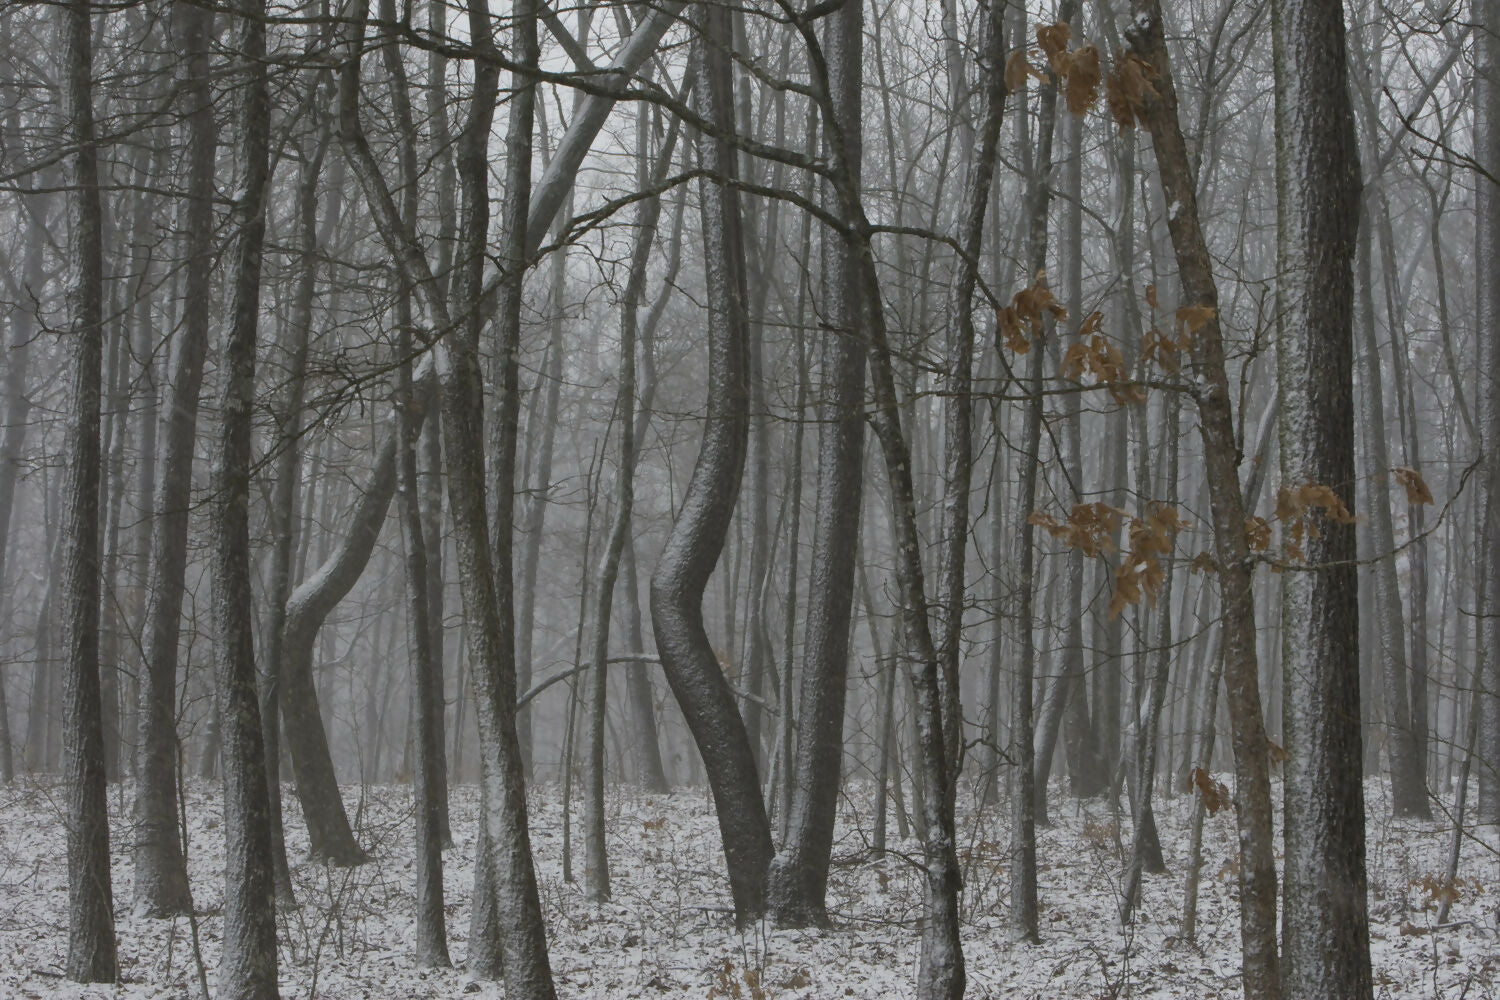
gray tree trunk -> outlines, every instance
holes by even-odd
[[[866,303],[857,245],[845,235],[824,231],[822,258],[825,331],[821,365],[818,477],[799,707],[799,738],[791,770],[795,782],[787,818],[787,840],[772,867],[769,888],[770,905],[777,924],[790,927],[826,923],[826,885],[833,838],[842,756],[849,641],[862,488],[864,441],[865,372],[870,318]],[[862,153],[861,117],[863,2],[854,2],[825,22],[822,42],[835,121],[825,123],[825,146],[842,158],[849,186],[858,190]],[[840,192],[830,184],[823,201],[830,210],[844,214]]]
[[[1476,188],[1476,260],[1483,276],[1477,283],[1475,329],[1480,331],[1480,381],[1477,406],[1484,453],[1484,510],[1481,537],[1484,579],[1476,691],[1479,728],[1476,761],[1478,775],[1477,822],[1500,828],[1500,333],[1500,281],[1493,280],[1500,258],[1500,131],[1500,1],[1474,0],[1474,19],[1477,25],[1475,80],[1476,91],[1475,156],[1486,173],[1478,178]]]
[[[1358,402],[1368,458],[1366,472],[1369,499],[1368,536],[1375,563],[1371,570],[1377,606],[1378,651],[1384,695],[1386,736],[1385,747],[1390,770],[1393,815],[1432,817],[1426,789],[1424,758],[1412,717],[1403,597],[1397,573],[1392,505],[1394,499],[1391,463],[1387,445],[1382,374],[1376,333],[1372,287],[1370,214],[1365,211],[1357,243],[1355,317],[1358,330],[1361,382]]]
[[[722,128],[721,136],[700,138],[699,159],[713,175],[700,185],[708,287],[709,389],[703,440],[683,504],[651,583],[652,620],[663,668],[700,751],[715,799],[738,923],[757,918],[765,908],[766,874],[773,850],[755,756],[731,689],[718,663],[702,622],[702,598],[730,528],[745,461],[748,433],[748,349],[743,252],[738,195],[730,185],[738,175],[737,157],[730,138],[734,131],[732,78],[728,47],[733,34],[728,10],[710,6],[699,11],[699,100],[703,113]]]
[[[1276,935],[1276,881],[1268,750],[1260,697],[1253,592],[1253,566],[1245,533],[1246,509],[1237,471],[1240,461],[1218,312],[1218,291],[1197,208],[1196,181],[1182,134],[1176,91],[1167,52],[1160,5],[1154,0],[1138,0],[1131,6],[1136,17],[1127,38],[1133,50],[1154,69],[1156,97],[1147,99],[1144,123],[1152,134],[1164,202],[1179,208],[1167,218],[1182,287],[1182,305],[1198,305],[1212,312],[1196,333],[1194,374],[1200,386],[1194,394],[1199,412],[1219,580],[1224,672],[1232,730],[1236,778],[1235,803],[1241,849],[1239,871],[1243,989],[1247,998],[1277,1000],[1282,994]]]
[[[175,336],[160,438],[163,443],[159,481],[153,504],[148,599],[144,629],[144,667],[140,675],[138,782],[135,801],[134,890],[136,905],[155,917],[184,913],[193,905],[178,833],[176,699],[182,600],[184,595],[192,469],[204,358],[208,347],[211,298],[205,294],[187,294],[183,300],[181,326]],[[185,210],[185,288],[203,290],[209,286],[213,259],[215,126],[210,81],[211,14],[185,5],[174,9],[171,24],[179,57],[177,73],[187,134],[188,199]]]
[[[99,549],[100,425],[103,313],[102,221],[93,102],[92,24],[89,3],[77,0],[57,9],[63,110],[69,142],[76,147],[67,162],[69,241],[68,245],[65,343],[71,389],[65,426],[68,463],[63,484],[63,645],[65,649],[63,719],[69,910],[68,950],[64,971],[74,982],[113,982],[118,978],[110,868],[103,725],[99,673],[100,576]]]

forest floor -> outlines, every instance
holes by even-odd
[[[562,998],[892,998],[912,995],[921,901],[917,840],[878,860],[867,849],[872,803],[859,787],[845,797],[829,898],[835,927],[816,931],[736,930],[730,916],[716,820],[704,791],[655,796],[615,788],[609,799],[614,902],[600,906],[584,901],[579,883],[563,880],[560,790],[545,785],[533,792],[531,826],[557,989]],[[964,943],[970,998],[1144,997],[1209,1000],[1239,996],[1233,816],[1225,811],[1207,820],[1197,943],[1178,940],[1192,799],[1178,796],[1159,803],[1158,819],[1169,873],[1147,878],[1137,923],[1123,928],[1117,919],[1123,827],[1104,801],[1052,800],[1052,826],[1040,831],[1042,944],[1018,943],[1006,916],[1008,868],[1003,810],[961,806],[961,855],[966,867]],[[118,929],[123,985],[83,988],[60,980],[68,932],[61,788],[51,781],[26,779],[0,788],[0,997],[199,997],[201,980],[212,986],[219,945],[223,839],[217,784],[193,782],[187,790],[190,866],[198,908],[196,949],[189,920],[142,919],[121,902]],[[500,997],[499,985],[473,981],[462,969],[422,970],[412,964],[413,813],[409,786],[346,788],[346,801],[374,860],[351,870],[298,861],[305,848],[295,796],[287,797],[288,836],[300,906],[280,916],[281,984],[285,998]],[[1495,998],[1500,995],[1500,941],[1494,924],[1500,887],[1495,860],[1468,841],[1448,925],[1433,927],[1450,823],[1390,821],[1385,786],[1374,780],[1367,787],[1372,954],[1377,997]],[[456,847],[445,854],[448,927],[451,952],[460,963],[466,950],[477,792],[461,786],[451,798]],[[110,790],[116,898],[129,899],[128,786]]]

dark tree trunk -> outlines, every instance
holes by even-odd
[[[723,134],[700,138],[700,161],[715,175],[700,186],[709,295],[708,326],[709,347],[708,408],[699,455],[681,509],[651,583],[652,626],[665,673],[699,749],[715,799],[737,921],[744,925],[764,911],[766,873],[773,851],[754,753],[730,688],[704,628],[702,610],[703,593],[721,553],[731,523],[745,461],[748,432],[748,353],[742,240],[738,196],[727,183],[737,178],[737,157],[730,139],[734,129],[731,67],[728,48],[731,37],[730,11],[710,6],[696,12],[702,41],[698,48],[699,106],[707,119],[718,123]]]
[[[109,854],[104,738],[99,675],[100,573],[99,550],[100,418],[103,317],[102,220],[92,92],[92,27],[89,3],[76,0],[58,9],[63,109],[69,140],[76,147],[67,164],[69,230],[65,343],[71,389],[66,420],[67,467],[63,487],[63,644],[65,652],[63,718],[69,908],[69,933],[65,975],[74,982],[113,982],[118,978]]]
[[[219,685],[223,749],[223,790],[226,844],[223,950],[218,973],[218,996],[227,1000],[275,1000],[277,989],[275,885],[270,812],[254,654],[249,519],[256,346],[265,219],[270,121],[264,0],[244,0],[236,10],[241,19],[236,47],[240,101],[237,152],[243,174],[230,215],[235,237],[231,273],[232,303],[221,360],[220,433],[213,477],[212,555],[214,643]]]
[[[1278,352],[1282,490],[1296,490],[1310,483],[1331,488],[1348,511],[1354,510],[1353,275],[1361,187],[1353,115],[1348,92],[1345,31],[1341,6],[1287,0],[1272,6],[1275,71],[1278,211],[1278,310],[1283,323]],[[1317,531],[1308,531],[1303,545],[1307,567],[1282,574],[1282,643],[1285,713],[1285,897],[1282,921],[1285,995],[1289,998],[1372,997],[1366,886],[1360,719],[1360,679],[1355,532],[1351,519],[1334,519],[1326,509],[1305,515]]]

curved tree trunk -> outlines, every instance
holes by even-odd
[[[699,104],[705,116],[723,129],[723,136],[700,138],[700,159],[715,176],[700,186],[708,286],[709,392],[702,444],[681,509],[650,585],[653,628],[665,673],[699,749],[715,799],[737,920],[742,925],[764,912],[766,873],[773,851],[754,753],[730,688],[703,625],[703,592],[723,549],[740,486],[748,439],[748,353],[742,239],[737,192],[716,180],[737,178],[736,154],[728,138],[733,132],[732,81],[728,47],[731,37],[730,11],[708,5],[697,12],[702,41],[698,49]]]

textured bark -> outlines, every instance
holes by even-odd
[[[1477,822],[1500,827],[1500,363],[1500,281],[1492,280],[1500,259],[1500,139],[1500,4],[1493,0],[1473,0],[1476,25],[1475,108],[1475,156],[1486,173],[1477,178],[1475,256],[1485,278],[1476,282],[1475,330],[1480,331],[1480,374],[1477,408],[1484,453],[1483,529],[1480,533],[1484,574],[1475,709],[1479,714],[1478,749],[1476,756],[1478,775]]]
[[[1278,352],[1282,489],[1314,483],[1331,487],[1349,510],[1354,510],[1353,275],[1361,187],[1352,108],[1349,101],[1343,8],[1325,3],[1285,0],[1272,6],[1275,73],[1278,212],[1278,310],[1283,322]],[[1285,897],[1283,914],[1284,991],[1287,998],[1371,998],[1360,730],[1359,640],[1354,528],[1318,514],[1304,546],[1308,567],[1282,574],[1282,647],[1285,708]]]
[[[90,7],[82,0],[57,8],[63,109],[69,141],[76,146],[67,163],[69,240],[67,257],[66,326],[63,332],[71,391],[67,404],[62,524],[64,687],[63,718],[66,842],[68,869],[69,929],[65,976],[76,982],[112,982],[118,978],[109,854],[104,738],[99,676],[100,572],[99,552],[100,422],[103,313],[102,222],[92,91],[93,66]]]
[[[795,782],[787,820],[787,840],[772,867],[769,888],[770,905],[778,926],[802,926],[826,922],[826,891],[841,768],[851,619],[863,480],[865,377],[869,322],[857,245],[849,236],[824,230],[822,255],[824,338],[820,368],[818,474],[799,704],[799,739],[792,768]],[[833,156],[842,156],[850,187],[858,188],[862,145],[861,115],[863,2],[853,2],[826,22],[822,42],[835,121],[825,123],[825,144]],[[842,215],[841,192],[830,185],[824,196],[825,206]]]
[[[242,175],[230,216],[235,238],[231,267],[231,310],[219,367],[222,378],[218,451],[213,470],[212,567],[212,611],[223,746],[222,774],[226,845],[223,948],[218,973],[218,996],[227,1000],[272,1000],[278,996],[274,875],[269,800],[263,748],[253,640],[249,510],[257,332],[265,222],[270,120],[264,0],[242,0],[236,11],[240,18],[234,51],[240,98],[237,152]]]
[[[191,477],[204,358],[208,344],[211,297],[202,293],[184,296],[180,330],[176,334],[160,438],[163,443],[159,483],[153,503],[148,603],[144,628],[144,667],[140,676],[138,780],[135,805],[134,890],[136,905],[152,916],[185,913],[192,905],[178,831],[176,702],[179,637],[186,568]],[[177,73],[187,130],[188,199],[185,211],[185,289],[208,288],[212,264],[215,131],[210,84],[209,48],[213,17],[196,7],[182,6],[173,9],[172,28],[179,57]]]
[[[1217,315],[1218,293],[1197,209],[1196,183],[1181,130],[1175,86],[1167,53],[1160,7],[1156,0],[1136,0],[1134,26],[1126,35],[1134,51],[1156,70],[1156,97],[1148,102],[1145,123],[1151,134],[1165,203],[1176,208],[1169,213],[1168,225],[1178,265],[1182,304],[1201,306],[1214,311],[1196,334],[1194,399],[1198,407],[1219,580],[1224,673],[1231,723],[1236,780],[1235,803],[1240,845],[1239,874],[1243,989],[1247,998],[1274,1000],[1281,996],[1276,931],[1276,882],[1267,742],[1260,698],[1252,585],[1253,567],[1245,534],[1246,512],[1238,474],[1239,461],[1222,335]]]
[[[698,48],[699,101],[702,112],[724,130],[720,137],[700,137],[699,159],[716,177],[700,184],[708,292],[708,402],[702,443],[681,509],[650,585],[653,629],[666,676],[700,751],[715,800],[737,920],[741,925],[759,916],[765,908],[766,874],[773,850],[755,755],[731,691],[703,625],[702,596],[725,544],[742,478],[748,439],[748,349],[741,222],[737,192],[716,178],[732,182],[738,175],[736,156],[728,137],[733,133],[733,89],[728,47],[731,30],[729,10],[708,5],[695,12],[703,42]]]

